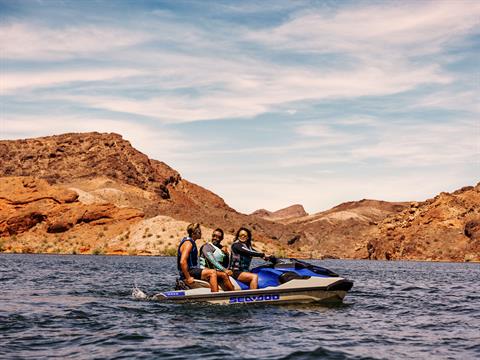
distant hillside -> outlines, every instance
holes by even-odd
[[[296,204],[283,209],[272,212],[264,209],[260,209],[255,211],[251,215],[259,217],[267,220],[281,222],[295,218],[303,217],[308,215],[304,209],[302,205]]]
[[[239,226],[247,226],[253,230],[256,247],[281,256],[328,258],[446,260],[463,261],[479,261],[480,196],[478,186],[464,188],[451,194],[444,193],[424,202],[388,202],[376,200],[363,200],[344,203],[326,211],[308,215],[300,204],[276,211],[259,210],[250,215],[241,214],[227,205],[223,199],[212,192],[183,178],[177,171],[161,161],[150,159],[117,134],[74,133],[30,139],[0,141],[0,251],[21,252],[65,252],[90,253],[97,250],[107,253],[124,254],[171,254],[189,222],[200,222],[205,229],[204,240],[209,239],[211,230],[217,227],[224,228],[229,242]]]
[[[470,186],[451,193],[442,193],[432,199],[418,203],[413,203],[401,212],[397,214],[389,216],[383,220],[375,230],[372,241],[368,245],[369,254],[371,259],[383,259],[440,260],[463,261],[480,261],[480,183],[474,187]]]
[[[295,244],[300,247],[310,248],[315,257],[350,258],[368,258],[366,243],[372,238],[372,231],[376,228],[378,223],[388,216],[401,211],[409,205],[409,203],[396,203],[374,200],[365,200],[354,201],[341,204],[329,210],[298,218],[293,219],[287,223],[293,226],[302,235]]]
[[[179,173],[161,161],[149,159],[146,155],[133,148],[130,143],[117,134],[75,133],[29,139],[0,141],[0,176],[34,176],[46,180],[51,184],[56,184],[75,189],[85,201],[101,202],[102,197],[105,201],[122,206],[134,206],[142,210],[147,217],[166,215],[186,222],[199,222],[212,228],[221,227],[227,232],[232,233],[241,226],[248,226],[254,229],[256,239],[265,241],[285,242],[296,234],[291,227],[273,223],[263,219],[238,213],[226,204],[223,199],[212,192],[182,178]]]

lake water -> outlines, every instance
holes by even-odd
[[[0,254],[0,359],[74,358],[79,359],[217,359],[221,358],[238,359],[480,359],[480,264],[400,262],[348,261],[333,260],[313,261],[353,280],[355,284],[342,305],[326,307],[315,305],[246,305],[229,306],[190,304],[171,304],[133,300],[130,295],[134,282],[147,293],[171,290],[176,276],[175,258],[149,257],[127,257]]]

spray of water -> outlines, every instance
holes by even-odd
[[[148,299],[148,295],[141,290],[137,285],[137,281],[135,280],[134,282],[134,286],[132,290],[132,298],[133,298],[137,300],[143,300]]]

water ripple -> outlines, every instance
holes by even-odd
[[[134,282],[150,293],[171,289],[175,276],[175,258],[138,257],[12,255],[0,254],[0,280],[2,287],[0,294],[0,359],[44,359],[49,358],[102,359],[187,359],[191,358],[214,359],[222,358],[239,359],[407,359],[416,358],[459,359],[480,357],[480,295],[472,290],[480,277],[480,264],[346,261],[331,260],[318,263],[355,280],[355,286],[343,304],[330,306],[306,305],[273,306],[258,304],[251,306],[222,306],[203,304],[174,304],[133,300],[130,296]]]

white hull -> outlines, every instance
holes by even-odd
[[[296,279],[280,285],[276,287],[269,287],[261,289],[247,290],[242,290],[227,292],[221,290],[215,293],[211,292],[209,288],[203,287],[189,290],[177,291],[173,291],[156,294],[152,298],[159,301],[184,302],[204,302],[214,304],[222,304],[226,305],[237,304],[274,303],[277,304],[298,303],[327,302],[341,302],[351,287],[352,283],[342,278],[327,278],[313,277],[308,279]]]

